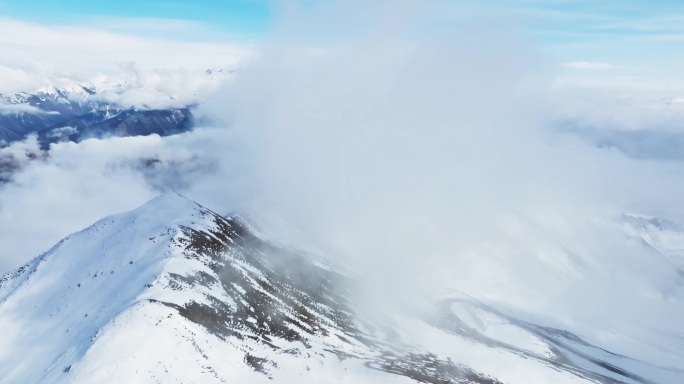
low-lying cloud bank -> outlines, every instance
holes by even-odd
[[[380,7],[358,17],[351,7],[332,2],[319,8],[292,10],[254,61],[230,84],[204,102],[198,112],[214,125],[174,137],[119,138],[53,145],[48,158],[31,162],[0,190],[0,259],[6,268],[27,260],[67,234],[107,214],[133,208],[163,190],[176,190],[220,212],[239,210],[254,216],[284,241],[313,248],[315,243],[365,275],[368,292],[377,292],[377,300],[410,302],[416,292],[443,287],[459,290],[550,324],[570,328],[615,350],[672,366],[682,353],[681,330],[673,319],[684,319],[680,265],[627,236],[616,222],[624,210],[678,220],[683,216],[684,168],[680,163],[637,160],[615,150],[598,148],[562,131],[555,125],[565,99],[550,100],[551,75],[540,76],[545,65],[513,32],[473,26],[448,26],[432,23],[433,8],[423,9],[419,2],[406,1],[392,7],[393,23],[381,22],[390,8]],[[340,27],[351,23],[364,33],[352,38],[340,38]],[[599,113],[600,99],[595,109],[576,109],[583,114]],[[643,347],[646,339],[669,350]],[[288,20],[296,20],[298,27],[293,34]]]

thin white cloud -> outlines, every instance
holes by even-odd
[[[644,42],[679,42],[684,40],[684,33],[663,33],[659,34],[641,36],[637,39]]]
[[[31,106],[27,104],[16,104],[7,102],[4,100],[0,99],[0,115],[14,114],[23,113],[46,113],[35,107]]]
[[[575,61],[573,62],[569,62],[563,63],[563,67],[566,68],[576,70],[607,70],[619,68],[619,66],[611,63],[603,62],[579,61]]]
[[[246,45],[247,38],[235,33],[230,33],[215,26],[194,20],[140,17],[102,16],[92,16],[78,26],[85,28],[109,32],[117,34],[176,41],[193,42],[211,42],[218,43],[230,41],[236,42],[241,41]]]

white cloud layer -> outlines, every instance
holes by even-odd
[[[175,69],[189,70],[224,69],[236,69],[252,54],[253,48],[247,44],[220,41],[210,42],[187,41],[158,37],[148,37],[104,30],[93,26],[47,26],[4,18],[0,18],[0,51],[4,52],[0,60],[0,92],[5,93],[28,91],[53,84],[55,80],[64,77],[78,81],[89,81],[96,72],[106,75],[119,74],[123,67],[135,67],[138,72],[159,71]],[[192,25],[174,24],[173,28],[186,28],[192,31]]]
[[[580,70],[605,70],[619,68],[619,66],[610,63],[600,62],[578,61],[573,62],[569,62],[562,64],[566,68]]]
[[[25,113],[42,113],[40,109],[26,104],[16,104],[5,101],[7,100],[0,99],[0,115],[14,114]]]
[[[0,150],[0,157],[21,170],[13,175],[11,183],[0,186],[0,243],[4,244],[0,252],[0,269],[12,268],[45,251],[67,234],[79,230],[106,215],[132,209],[163,191],[187,189],[187,184],[199,176],[215,173],[214,159],[210,156],[199,157],[203,147],[210,147],[200,131],[189,136],[183,135],[163,139],[157,136],[126,138],[114,138],[106,140],[87,140],[79,144],[71,143],[62,143],[51,146],[49,157],[30,161],[26,158],[25,153],[40,154],[37,143],[33,137]],[[31,239],[31,241],[17,241],[17,239]],[[206,177],[208,183],[213,177]]]
[[[289,242],[316,243],[356,265],[372,292],[383,300],[409,301],[416,291],[444,287],[456,289],[516,311],[521,316],[570,329],[617,352],[673,367],[683,352],[681,326],[671,320],[684,318],[683,292],[677,264],[628,237],[612,220],[625,210],[676,219],[684,217],[684,165],[631,159],[616,151],[599,149],[559,133],[552,125],[559,111],[547,92],[551,79],[537,75],[540,65],[512,31],[473,27],[428,27],[432,12],[413,12],[425,3],[416,1],[392,2],[390,21],[383,6],[358,16],[359,1],[326,3],[312,10],[290,10],[281,28],[237,78],[202,105],[200,113],[218,126],[174,137],[123,138],[53,145],[48,159],[31,162],[0,190],[0,244],[0,259],[7,268],[33,256],[68,233],[110,213],[132,208],[164,189],[175,189],[218,211],[243,210],[256,217]],[[359,36],[345,39],[340,32],[358,23]],[[577,109],[578,113],[594,113],[605,100],[598,97],[593,109]]]

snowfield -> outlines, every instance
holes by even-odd
[[[130,212],[105,218],[90,227],[68,237],[45,254],[0,281],[0,383],[232,383],[236,382],[389,383],[684,383],[682,367],[656,365],[607,351],[567,331],[529,322],[456,292],[431,300],[429,314],[401,312],[371,316],[354,304],[354,283],[347,273],[314,257],[271,242],[236,215],[225,218],[175,193],[159,197]],[[664,227],[651,220],[630,216],[625,228],[654,246],[675,248],[668,257],[676,258],[681,240],[671,226]],[[671,350],[665,354],[681,355],[682,351]]]

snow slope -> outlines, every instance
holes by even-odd
[[[0,281],[0,383],[44,383],[157,382],[161,383],[294,382],[331,383],[343,382],[394,383],[681,383],[684,371],[659,367],[610,352],[589,343],[572,333],[523,321],[466,296],[453,293],[443,297],[428,299],[433,312],[424,314],[401,312],[370,315],[354,304],[358,294],[352,278],[335,266],[325,264],[313,256],[271,243],[238,216],[224,218],[177,194],[162,195],[133,211],[103,219],[92,226],[66,238],[45,254]]]

